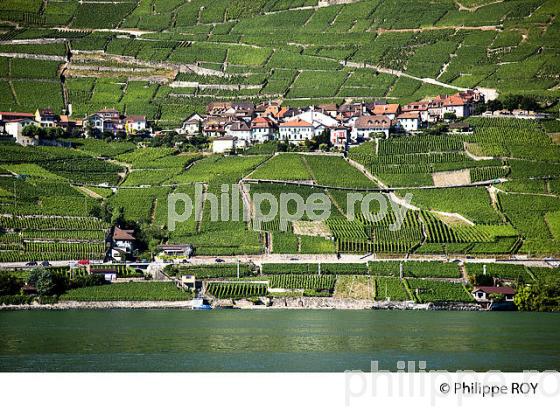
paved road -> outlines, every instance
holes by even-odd
[[[406,261],[448,261],[449,259],[441,255],[425,255],[419,256],[413,255],[407,258],[404,256],[401,258],[380,258],[375,255],[368,255],[342,254],[339,259],[333,254],[314,255],[290,254],[270,254],[266,255],[250,255],[234,257],[230,256],[214,257],[216,256],[198,256],[188,259],[188,263],[193,265],[235,263],[239,262],[244,263],[252,262],[258,265],[265,263],[359,263],[378,261]],[[497,262],[530,266],[540,266],[545,267],[556,266],[560,266],[560,259],[531,259],[518,256],[518,259],[499,260],[492,258],[486,258],[470,259],[462,257],[452,259],[472,263],[493,263]],[[26,268],[25,262],[19,262],[15,263],[0,263],[0,269],[19,268]],[[52,266],[67,266],[76,261],[50,261]],[[216,262],[217,257],[224,262]]]

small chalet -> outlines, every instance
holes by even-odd
[[[162,253],[168,256],[180,257],[184,257],[188,258],[194,253],[194,249],[193,245],[189,244],[176,244],[172,245],[161,245],[160,248]]]
[[[473,131],[471,126],[467,123],[459,122],[455,122],[457,123],[453,123],[448,126],[448,129],[450,133],[470,133]]]
[[[513,288],[505,286],[478,286],[473,289],[472,294],[476,301],[480,303],[488,303],[492,302],[491,294],[496,294],[503,295],[506,302],[513,302],[514,297],[516,292]]]
[[[112,238],[113,242],[113,246],[118,248],[123,249],[130,253],[134,248],[135,237],[133,236],[134,232],[133,230],[125,230],[115,226]]]

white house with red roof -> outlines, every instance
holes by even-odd
[[[270,118],[266,117],[258,117],[252,120],[250,128],[251,132],[251,137],[252,141],[257,142],[264,142],[269,141],[274,139],[276,134],[276,127],[274,123]]]
[[[412,111],[420,113],[421,122],[425,123],[429,121],[429,117],[428,110],[430,105],[430,101],[421,101],[417,102],[414,102],[401,106],[401,113],[413,112]]]
[[[313,125],[314,129],[314,136],[318,136],[322,134],[325,130],[339,125],[339,121],[338,121],[330,116],[319,111],[315,111],[313,108],[309,111],[304,112],[293,117],[293,119],[299,119],[304,121]]]
[[[487,303],[492,302],[492,294],[503,295],[504,301],[509,302],[513,302],[516,292],[513,288],[506,286],[476,286],[471,292],[476,301],[480,303]]]
[[[295,118],[280,124],[279,129],[280,136],[280,140],[284,141],[300,143],[308,139],[312,139],[314,136],[315,127],[312,124],[299,118]]]
[[[417,111],[410,111],[399,114],[396,118],[396,122],[401,128],[407,132],[411,132],[416,131],[420,128],[422,122],[421,121],[420,113]]]

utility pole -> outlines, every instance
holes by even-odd
[[[237,260],[237,279],[241,278],[240,277],[240,262],[238,258]]]

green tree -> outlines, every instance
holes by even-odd
[[[503,100],[503,105],[505,109],[512,111],[510,110],[518,109],[520,106],[523,97],[518,95],[507,95]]]
[[[22,286],[22,282],[15,277],[11,274],[6,272],[0,272],[0,296],[11,295],[17,294]]]
[[[514,302],[519,310],[534,311],[560,311],[560,278],[549,279],[549,280],[528,285],[517,289],[517,292],[514,298]]]
[[[447,120],[453,121],[457,119],[457,115],[453,112],[448,112],[444,113],[444,119]]]
[[[497,111],[503,109],[503,105],[501,101],[496,99],[497,100],[491,100],[486,103],[486,109],[489,111]]]
[[[24,136],[31,137],[38,135],[39,131],[39,127],[33,124],[31,124],[24,127],[23,127],[22,131],[22,135]]]
[[[67,288],[68,282],[66,278],[42,267],[40,267],[33,270],[30,274],[28,282],[36,287],[39,296],[50,296],[62,294]]]

